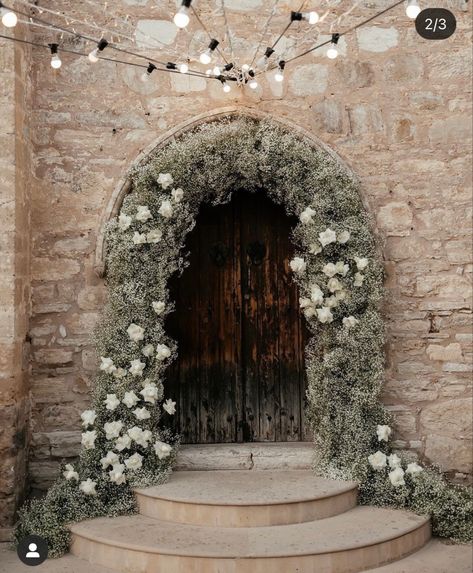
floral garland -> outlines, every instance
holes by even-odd
[[[164,331],[164,318],[175,309],[167,287],[171,275],[182,272],[187,263],[183,245],[202,203],[224,204],[241,188],[253,192],[265,192],[300,221],[292,233],[298,252],[289,265],[300,290],[300,306],[312,335],[306,349],[306,369],[308,381],[308,415],[315,437],[316,471],[325,477],[359,480],[362,502],[386,504],[435,513],[437,505],[425,506],[434,484],[438,491],[447,491],[445,483],[404,455],[400,458],[389,449],[390,418],[378,400],[384,375],[383,324],[379,309],[383,294],[383,267],[355,179],[330,154],[274,124],[244,119],[230,119],[204,125],[167,145],[132,172],[132,191],[125,199],[119,216],[109,223],[107,231],[107,276],[110,298],[95,337],[101,361],[92,396],[93,408],[82,413],[82,449],[78,465],[67,464],[46,498],[25,508],[17,534],[18,538],[33,531],[47,537],[54,556],[66,550],[70,539],[63,524],[98,515],[115,515],[137,511],[131,487],[154,485],[167,479],[177,451],[179,438],[171,435],[160,415],[174,415],[176,403],[169,398],[163,403],[165,369],[177,354],[177,345]],[[465,539],[465,515],[457,513],[458,528],[440,517],[438,530],[457,539]],[[463,492],[454,497],[454,506],[466,507]],[[390,465],[387,477],[381,474]]]

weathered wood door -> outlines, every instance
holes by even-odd
[[[178,342],[179,358],[169,369],[165,385],[166,395],[176,400],[175,430],[180,431],[184,443],[202,443],[268,441],[298,441],[306,439],[304,423],[305,378],[303,356],[305,334],[298,308],[298,291],[291,279],[289,262],[293,255],[290,233],[295,221],[288,217],[282,207],[276,205],[262,192],[256,193],[237,192],[229,204],[216,207],[203,206],[199,214],[196,227],[189,235],[186,246],[190,253],[190,264],[181,277],[172,280],[171,293],[176,303],[176,311],[168,317],[167,330]]]

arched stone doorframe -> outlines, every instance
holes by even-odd
[[[113,217],[117,216],[125,197],[130,191],[132,183],[129,173],[132,168],[144,163],[150,155],[166,145],[175,138],[197,127],[202,124],[217,121],[225,117],[246,117],[261,120],[269,119],[294,133],[298,134],[309,142],[315,147],[321,149],[330,155],[347,173],[352,179],[359,180],[357,176],[342,158],[331,148],[309,131],[289,120],[254,108],[230,106],[229,107],[219,108],[195,116],[179,124],[159,137],[144,149],[133,162],[124,177],[122,177],[114,189],[102,213],[96,244],[94,270],[99,277],[103,277],[105,273],[105,226]],[[366,211],[370,213],[370,208],[366,203],[366,199],[363,195],[361,198]],[[373,227],[373,232],[377,235],[377,229]]]

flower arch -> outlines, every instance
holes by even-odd
[[[96,333],[96,344],[101,361],[92,396],[92,409],[81,414],[84,428],[79,464],[62,467],[61,477],[45,497],[24,512],[17,537],[33,531],[47,537],[54,556],[68,548],[68,534],[63,523],[100,515],[115,515],[136,511],[132,487],[154,485],[168,478],[180,439],[160,424],[160,412],[174,413],[172,397],[163,396],[164,371],[179,350],[163,329],[166,315],[174,310],[169,296],[168,280],[186,267],[185,238],[193,228],[201,203],[224,204],[241,189],[256,193],[264,192],[299,220],[292,237],[298,251],[290,265],[301,293],[300,304],[311,334],[306,350],[306,367],[308,382],[308,418],[315,435],[316,472],[326,477],[358,480],[362,501],[408,508],[441,515],[437,532],[458,538],[466,537],[465,500],[456,490],[449,489],[438,474],[425,470],[407,456],[391,455],[389,418],[379,399],[384,372],[383,323],[379,308],[383,295],[383,268],[369,217],[360,198],[358,181],[333,154],[304,137],[270,120],[225,116],[173,138],[131,169],[126,195],[117,215],[107,223],[105,231],[106,259],[105,273],[109,289],[109,300]],[[460,526],[452,525],[452,505],[430,504],[432,488],[445,495],[455,490],[454,504],[461,516]]]

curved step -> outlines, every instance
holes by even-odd
[[[121,573],[191,573],[319,573],[354,573],[399,559],[422,547],[430,537],[430,519],[402,511],[382,508],[358,507],[344,514],[318,521],[269,527],[232,528],[203,527],[159,521],[140,515],[111,518],[98,518],[71,526],[72,535],[71,552],[95,564],[109,567]]]
[[[311,471],[300,470],[283,472],[265,471],[256,471],[174,472],[167,483],[154,487],[135,490],[140,513],[164,521],[207,526],[242,527],[279,525],[305,522],[337,515],[355,507],[357,500],[357,483],[316,478]]]

